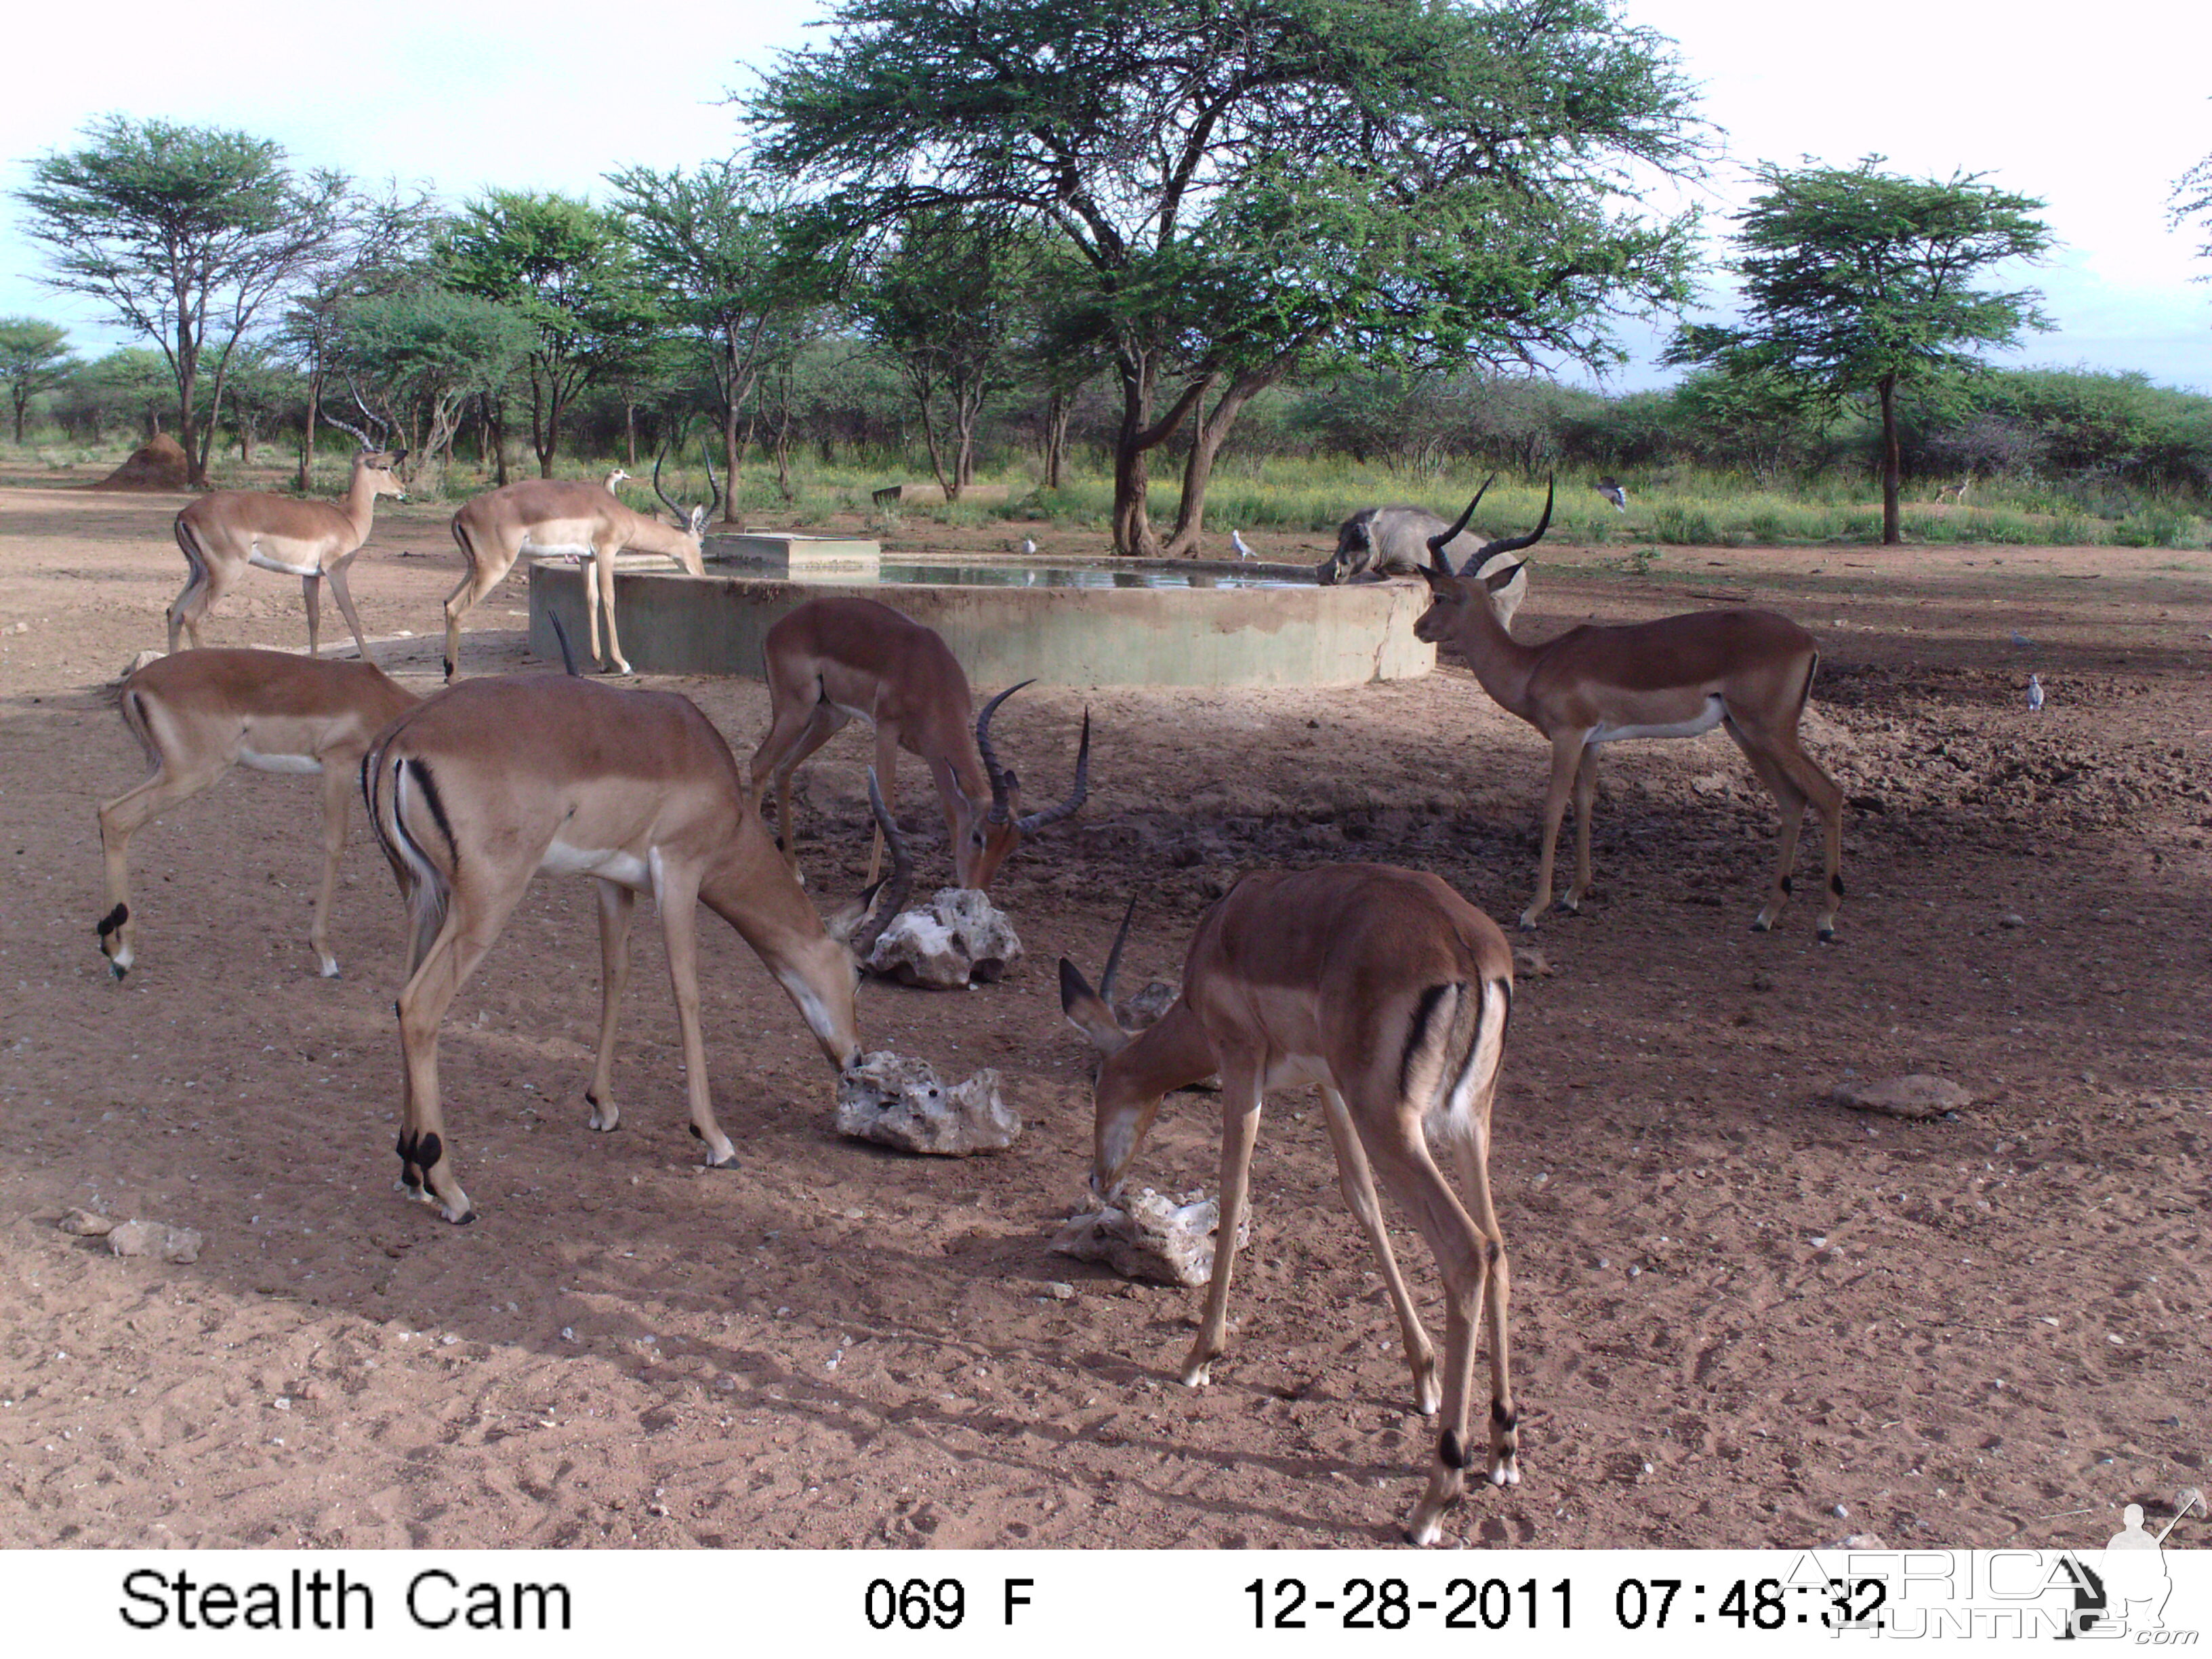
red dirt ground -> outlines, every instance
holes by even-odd
[[[1435,870],[1501,920],[1526,902],[1544,748],[1453,665],[1421,682],[1320,692],[1033,690],[999,725],[1032,793],[1058,798],[1085,705],[1096,726],[1091,805],[1013,864],[996,890],[1031,952],[1006,981],[965,996],[866,988],[863,1036],[958,1074],[995,1065],[1029,1128],[1010,1153],[963,1163],[906,1159],[833,1138],[830,1077],[789,1006],[732,933],[702,927],[715,1104],[744,1158],[734,1173],[696,1167],[656,930],[641,926],[618,1074],[624,1128],[602,1139],[583,1125],[598,965],[587,885],[543,879],[453,1010],[442,1049],[449,1123],[480,1223],[457,1230],[392,1192],[400,907],[356,817],[333,930],[345,978],[318,980],[304,939],[318,857],[313,784],[240,772],[137,842],[141,966],[117,986],[94,948],[100,876],[94,808],[143,775],[111,688],[183,580],[165,499],[0,489],[1,1110],[0,1538],[15,1546],[1379,1546],[1396,1537],[1431,1447],[1310,1095],[1272,1102],[1255,1170],[1255,1229],[1232,1302],[1234,1346],[1201,1392],[1176,1384],[1199,1294],[1124,1283],[1044,1249],[1080,1199],[1089,1152],[1088,1054],[1057,1012],[1054,956],[1095,968],[1130,889],[1144,889],[1131,981],[1174,976],[1195,919],[1243,868],[1370,857]],[[1521,633],[1749,599],[1812,626],[1826,653],[1807,742],[1850,794],[1842,942],[1819,948],[1804,899],[1772,936],[1747,933],[1771,856],[1774,812],[1721,734],[1608,752],[1591,903],[1534,939],[1556,972],[1522,979],[1498,1107],[1494,1175],[1510,1247],[1525,1485],[1473,1494],[1446,1522],[1451,1542],[1549,1547],[1811,1545],[1867,1532],[1901,1544],[2099,1543],[2131,1500],[2159,1516],[2208,1469],[2208,922],[2212,922],[2212,559],[2109,550],[1673,550],[1650,578],[1565,547],[1538,565]],[[381,660],[421,690],[434,685],[438,603],[457,574],[441,508],[385,506],[353,585]],[[810,769],[803,831],[816,892],[850,893],[866,858],[862,739],[848,735]],[[1817,1103],[1849,1072],[1940,1072],[1978,1097],[1955,1121],[1905,1125]],[[193,1266],[118,1259],[55,1226],[72,1205],[196,1227],[208,1242]],[[1172,1098],[1138,1176],[1166,1192],[1216,1184],[1213,1104]],[[258,572],[211,622],[209,642],[299,646],[297,586]],[[524,668],[519,579],[473,616],[465,673]],[[1096,552],[1092,538],[1042,524],[964,534],[908,524],[902,544]],[[745,756],[767,722],[757,683],[681,681]],[[918,767],[905,793],[927,881],[945,866]],[[1426,1249],[1402,1231],[1400,1259],[1433,1292]],[[1281,537],[1263,552],[1310,562],[1316,539]]]

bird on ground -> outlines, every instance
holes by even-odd
[[[1021,552],[1025,556],[1034,556],[1038,550],[1034,539],[1025,538],[1021,544]]]
[[[2039,712],[2045,707],[2045,695],[2038,676],[2032,673],[2028,681],[2027,695],[2027,706],[2031,712]]]
[[[2014,629],[2010,633],[2010,641],[2015,647],[2025,647],[2032,645],[2032,641],[2021,631]]]
[[[1239,532],[1232,529],[1231,539],[1234,550],[1240,560],[1249,560],[1257,556],[1254,550],[1243,541]]]
[[[1626,496],[1625,488],[1609,476],[1599,479],[1595,486],[1596,491],[1625,514],[1626,505]]]

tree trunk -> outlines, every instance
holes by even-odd
[[[319,396],[323,372],[318,368],[309,373],[307,406],[296,485],[301,494],[312,493],[313,486],[313,458],[319,412]]]
[[[1054,389],[1049,395],[1045,424],[1044,441],[1045,487],[1054,491],[1061,487],[1066,448],[1066,436],[1073,413],[1074,393]]]
[[[1901,545],[1900,505],[1900,452],[1894,408],[1895,375],[1883,375],[1877,383],[1883,429],[1882,484],[1883,488],[1883,545]]]
[[[634,469],[638,465],[636,441],[635,404],[633,399],[625,398],[624,402],[627,468]]]
[[[1153,362],[1149,354],[1129,352],[1122,354],[1116,369],[1122,386],[1124,409],[1115,436],[1115,487],[1111,530],[1114,551],[1127,556],[1153,556],[1158,550],[1149,524],[1146,499],[1149,483],[1149,446],[1143,442],[1153,388]]]
[[[1168,556],[1194,555],[1203,525],[1205,497],[1215,459],[1242,410],[1252,397],[1279,379],[1288,368],[1287,359],[1278,365],[1239,374],[1209,412],[1203,414],[1197,422],[1185,467],[1182,491],[1176,526],[1164,550]]]
[[[25,411],[28,394],[20,384],[14,391],[15,441],[17,447],[21,447],[24,444],[25,420]]]

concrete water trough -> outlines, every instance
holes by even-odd
[[[760,574],[757,565],[709,562],[705,577],[689,577],[659,558],[623,556],[616,563],[616,601],[626,656],[643,673],[763,676],[762,641],[773,623],[807,599],[834,594],[872,598],[939,631],[978,688],[1030,678],[1064,685],[1346,685],[1419,677],[1434,667],[1435,649],[1413,635],[1426,595],[1418,586],[1395,582],[1322,588],[1297,567],[1106,561],[1080,562],[927,557],[884,559],[872,581],[851,568],[805,568],[805,557],[786,558],[787,574]],[[555,661],[559,649],[549,617],[556,611],[580,652],[585,637],[584,571],[562,561],[534,561],[529,574],[531,650]]]

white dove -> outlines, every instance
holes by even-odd
[[[2033,712],[2039,712],[2045,707],[2045,695],[2038,675],[2032,673],[2027,684],[2027,699],[2028,708]]]
[[[1254,550],[1244,542],[1238,531],[1232,529],[1231,539],[1233,549],[1240,559],[1251,559],[1257,556]]]
[[[1025,538],[1021,544],[1021,552],[1025,556],[1034,556],[1037,550],[1037,546],[1032,538]]]

